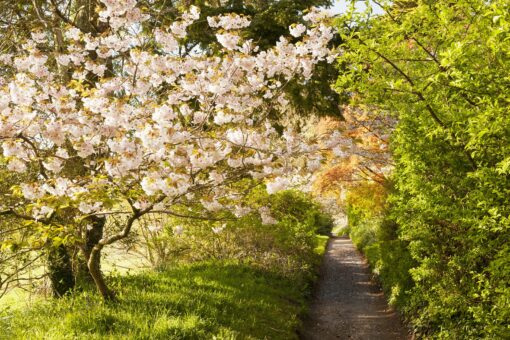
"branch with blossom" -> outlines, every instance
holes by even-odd
[[[159,27],[149,31],[140,29],[146,17],[133,0],[116,1],[101,0],[103,7],[98,14],[100,22],[108,27],[100,34],[85,32],[74,26],[68,27],[63,35],[67,45],[57,51],[38,48],[41,43],[51,44],[46,35],[34,33],[14,54],[0,56],[2,67],[11,68],[15,76],[0,78],[0,139],[9,170],[22,173],[37,164],[40,176],[29,182],[20,183],[15,189],[26,204],[20,207],[5,207],[5,211],[32,216],[42,207],[57,214],[60,209],[74,207],[77,221],[96,213],[113,214],[121,207],[129,207],[130,215],[120,232],[106,234],[92,250],[91,257],[98,256],[102,248],[127,236],[137,219],[152,211],[170,212],[175,204],[185,205],[198,200],[205,210],[221,210],[221,200],[233,190],[231,183],[239,178],[278,179],[267,185],[270,192],[284,189],[287,182],[279,178],[306,171],[302,161],[317,155],[322,149],[290,129],[280,135],[266,118],[268,107],[284,112],[288,102],[281,90],[287,80],[296,79],[306,82],[318,62],[334,60],[335,54],[327,47],[334,31],[321,21],[325,15],[315,8],[305,18],[309,24],[290,27],[290,33],[298,42],[282,37],[272,49],[260,51],[253,41],[244,41],[240,32],[251,23],[248,18],[233,14],[208,18],[209,25],[217,31],[217,39],[222,48],[215,56],[195,51],[182,55],[180,51],[189,26],[201,16],[195,6],[168,27]],[[262,207],[259,212],[266,223],[275,222]],[[63,66],[69,71],[70,79],[63,77],[56,66]]]

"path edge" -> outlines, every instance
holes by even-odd
[[[317,288],[319,284],[324,278],[323,273],[325,269],[325,259],[328,252],[330,248],[332,241],[339,238],[348,238],[348,236],[337,236],[329,233],[324,253],[321,257],[320,262],[314,270],[314,278],[310,285],[309,289],[310,293],[306,296],[306,306],[300,316],[300,322],[299,326],[296,331],[297,339],[302,339],[304,335],[304,329],[306,325],[310,320],[310,313],[311,305],[315,298],[317,293]]]

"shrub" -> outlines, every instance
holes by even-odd
[[[153,263],[163,268],[179,263],[197,262],[212,259],[235,259],[244,261],[264,269],[278,268],[284,276],[298,276],[305,272],[313,271],[318,259],[315,249],[318,245],[317,234],[329,234],[332,227],[332,219],[321,211],[320,207],[309,195],[296,191],[285,191],[269,196],[263,187],[256,187],[249,196],[249,203],[254,207],[270,205],[271,215],[279,222],[272,225],[264,225],[256,211],[234,221],[219,222],[176,219],[167,219],[160,233],[145,233],[145,247],[152,250]],[[178,225],[182,227],[182,233],[176,233],[174,228]]]

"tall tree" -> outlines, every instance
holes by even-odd
[[[201,205],[204,211],[227,209],[227,199],[237,190],[233,183],[242,178],[269,179],[275,177],[279,184],[271,187],[271,191],[282,188],[280,176],[304,169],[302,159],[321,150],[290,129],[279,135],[266,117],[274,110],[286,112],[289,103],[284,90],[286,82],[310,80],[315,64],[335,59],[328,45],[333,36],[332,29],[323,23],[324,14],[315,9],[304,17],[309,26],[301,24],[290,28],[290,34],[273,47],[264,51],[242,37],[243,30],[251,24],[247,17],[231,14],[207,18],[208,25],[217,31],[215,36],[221,48],[214,55],[205,50],[184,53],[188,27],[201,18],[199,8],[192,7],[171,24],[148,29],[144,25],[152,17],[133,0],[120,1],[102,0],[100,7],[92,11],[87,7],[50,7],[59,18],[65,18],[66,10],[74,14],[77,20],[64,19],[56,33],[40,29],[31,33],[31,38],[0,58],[8,71],[2,76],[0,136],[8,170],[25,174],[30,168],[39,172],[13,188],[13,193],[21,202],[6,208],[3,213],[32,220],[35,226],[46,233],[42,236],[55,241],[67,237],[81,246],[90,273],[99,291],[106,300],[114,297],[101,272],[99,258],[104,247],[126,238],[142,216],[156,213],[180,216],[174,209],[181,206]],[[105,217],[117,216],[118,225],[104,230]],[[273,222],[266,209],[260,208],[262,221]],[[61,223],[63,217],[72,219],[74,224]],[[89,248],[88,235],[97,239]],[[78,26],[82,17],[86,17],[86,26]]]
[[[250,17],[252,24],[243,30],[243,38],[252,39],[264,50],[268,50],[275,45],[281,35],[288,31],[288,26],[294,23],[303,23],[302,17],[306,14],[305,9],[311,5],[327,5],[328,1],[318,0],[296,2],[282,1],[221,1],[215,2],[193,1],[138,1],[137,6],[147,19],[140,23],[141,28],[150,35],[155,28],[168,27],[179,21],[182,15],[193,5],[200,6],[201,17],[188,27],[186,36],[179,40],[179,55],[184,56],[198,49],[213,54],[221,54],[223,47],[216,39],[216,31],[208,25],[207,16],[231,12],[245,15]],[[96,39],[111,29],[107,22],[101,21],[98,14],[104,3],[94,0],[53,0],[49,1],[29,0],[15,2],[5,1],[1,2],[5,14],[2,24],[2,43],[1,50],[6,55],[19,52],[19,46],[25,43],[34,33],[37,38],[37,49],[44,54],[64,54],[73,45],[64,33],[71,29]],[[93,248],[102,237],[105,220],[91,216],[86,224],[89,228],[81,228],[83,242],[79,242],[87,261]],[[50,273],[70,275],[61,266],[69,262],[60,260],[69,257],[64,254],[66,246],[60,242],[50,249],[49,263]],[[319,84],[315,75],[304,84],[291,79],[280,79],[287,82],[284,91],[292,88],[293,98],[301,100],[299,107],[306,112],[304,103],[320,102],[316,100],[304,100],[300,98],[302,89],[309,88],[312,83]],[[56,71],[63,84],[73,82],[73,73],[81,67],[71,64],[57,61],[46,65],[52,72]],[[75,218],[81,213],[75,208],[68,208],[64,211],[60,210],[51,218],[67,228],[77,228]],[[86,174],[86,164],[75,156],[72,160],[68,160],[61,173],[72,178]],[[98,58],[97,51],[89,50],[84,56],[92,62],[102,63],[106,67],[104,76],[111,76],[116,72],[114,58]],[[85,72],[85,86],[90,90],[101,77],[93,72]],[[72,288],[72,281],[57,276],[51,279],[57,286],[59,281],[71,284],[65,289],[60,285],[57,295]],[[13,75],[14,69],[0,64],[0,71],[7,78]],[[41,166],[42,174],[35,168],[33,182],[41,175],[47,175],[47,171]],[[281,119],[279,111],[271,106],[270,117]],[[317,69],[332,68],[329,64],[321,62]],[[99,257],[95,256],[95,267],[99,268]],[[72,148],[68,145],[64,149],[73,154]],[[331,102],[329,109],[334,110],[335,102]],[[317,94],[316,90],[303,90],[308,92]],[[154,53],[162,54],[159,50],[153,49]],[[327,72],[330,77],[335,73]],[[54,255],[60,253],[63,257]]]

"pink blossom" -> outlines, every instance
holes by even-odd
[[[184,231],[184,227],[180,225],[173,227],[173,231],[174,235],[182,235]]]
[[[288,178],[317,169],[320,164],[320,144],[293,130],[290,125],[281,136],[266,119],[269,107],[284,119],[289,100],[281,91],[288,81],[304,82],[312,76],[316,64],[323,60],[332,61],[333,52],[327,47],[332,35],[331,29],[317,21],[306,30],[303,25],[292,26],[289,31],[296,39],[280,38],[274,47],[260,51],[255,42],[243,40],[241,30],[251,24],[248,17],[227,14],[207,19],[211,27],[218,29],[217,34],[219,53],[210,55],[198,49],[180,55],[190,25],[201,16],[197,8],[192,8],[178,20],[152,31],[139,29],[145,16],[134,0],[101,0],[99,11],[101,25],[108,26],[104,34],[95,36],[70,27],[61,28],[68,43],[63,51],[38,50],[36,42],[45,38],[39,33],[12,55],[0,55],[0,62],[7,70],[0,78],[0,136],[9,171],[24,171],[29,168],[39,172],[36,183],[22,183],[22,193],[27,201],[36,201],[44,197],[66,197],[69,205],[84,214],[134,204],[136,209],[148,208],[156,198],[165,200],[155,210],[172,209],[174,204],[202,204],[205,210],[213,212],[229,208],[229,200],[238,190],[230,184],[238,178],[249,177],[267,181],[267,189],[271,194],[290,186]],[[267,207],[259,210],[264,224],[276,224]],[[231,209],[237,217],[251,213],[250,207],[239,205]],[[119,63],[107,74],[106,58],[118,57]],[[79,176],[61,169],[80,163]],[[62,78],[62,68],[47,67],[56,64],[69,70],[72,80]],[[319,20],[322,14],[314,13],[308,19]],[[346,147],[342,141],[333,146]],[[182,229],[174,229],[176,235],[182,233]]]
[[[267,207],[262,207],[258,210],[263,224],[268,225],[272,225],[278,223],[278,221],[274,218],[271,216],[271,212],[269,208]]]
[[[275,178],[272,182],[266,183],[266,188],[269,195],[273,194],[283,190],[287,189],[290,183],[290,182],[287,178],[281,177]]]
[[[23,197],[29,200],[36,200],[43,197],[44,193],[38,185],[34,184],[22,183],[21,186]]]
[[[212,227],[212,230],[214,234],[219,234],[224,231],[225,227],[226,229],[226,224],[222,224],[221,226],[217,227]]]
[[[22,161],[16,158],[15,158],[13,159],[12,159],[8,162],[7,169],[10,171],[21,173],[25,172],[27,168],[26,164]]]
[[[72,40],[79,40],[81,36],[81,32],[80,29],[74,27],[70,27],[65,33],[65,37]]]

